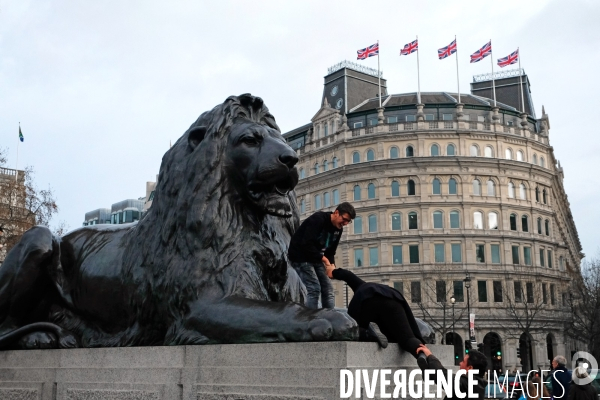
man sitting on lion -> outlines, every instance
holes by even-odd
[[[138,223],[119,225],[97,225],[80,228],[61,238],[54,237],[47,228],[39,226],[29,230],[8,254],[0,269],[0,348],[94,347],[328,340],[354,340],[357,336],[357,324],[348,316],[334,310],[312,310],[303,306],[305,290],[296,273],[289,265],[286,249],[299,220],[293,191],[298,179],[296,154],[284,141],[274,119],[260,98],[247,94],[228,98],[224,103],[201,115],[198,119],[163,157],[152,207]]]

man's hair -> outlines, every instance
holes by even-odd
[[[564,367],[565,366],[567,362],[565,357],[561,355],[557,355],[553,360],[553,361],[557,362],[558,365],[562,367]]]
[[[340,215],[344,214],[348,214],[352,220],[356,217],[356,212],[354,208],[351,204],[347,202],[342,202],[344,203],[339,204],[336,209]]]
[[[487,372],[488,360],[484,354],[477,350],[470,350],[468,356],[467,365],[472,366],[474,369],[479,371],[478,375],[483,376]]]

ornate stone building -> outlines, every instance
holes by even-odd
[[[549,139],[550,121],[543,109],[541,118],[518,111],[524,98],[527,110],[533,110],[527,76],[517,70],[495,81],[506,104],[470,94],[444,93],[421,93],[420,105],[416,93],[388,95],[384,86],[381,109],[378,97],[377,72],[344,62],[331,69],[326,77],[322,105],[310,122],[283,135],[299,155],[300,181],[295,191],[303,219],[318,210],[333,210],[339,202],[350,201],[357,209],[357,219],[345,229],[336,259],[339,267],[349,268],[366,280],[392,285],[404,293],[416,315],[430,323],[436,329],[438,342],[454,344],[457,361],[463,358],[465,341],[469,339],[468,314],[475,314],[474,340],[481,343],[493,369],[548,369],[553,355],[564,354],[568,359],[579,343],[565,335],[569,283],[573,274],[578,274],[583,254],[563,184],[563,171],[555,157]],[[336,305],[345,306],[352,291],[336,281]],[[485,77],[473,83],[480,92],[485,85]],[[523,74],[523,84],[519,85],[519,73]]]

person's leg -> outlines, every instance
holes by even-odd
[[[306,301],[305,306],[312,309],[318,309],[318,302],[321,291],[321,286],[315,272],[315,269],[311,263],[302,262],[300,263],[292,262],[291,264],[298,274],[300,278],[304,284],[307,290],[307,297]]]
[[[333,287],[331,280],[326,274],[325,266],[321,264],[313,264],[315,272],[320,284],[321,297],[322,307],[331,309],[335,307],[335,301]]]

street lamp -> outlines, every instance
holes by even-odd
[[[454,308],[456,300],[454,296],[452,296],[450,300],[452,305],[452,343],[454,346],[455,342],[455,317]]]
[[[467,292],[467,296],[468,316],[467,314],[468,320],[468,327],[469,337],[470,341],[474,341],[474,337],[471,334],[470,313],[470,300],[469,289],[471,285],[471,280],[469,272],[466,272],[466,278],[462,281],[465,283],[465,287]]]

